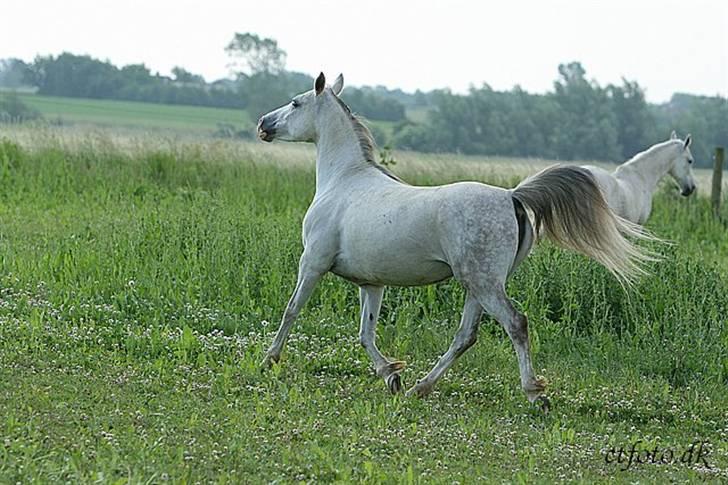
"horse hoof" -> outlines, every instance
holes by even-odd
[[[394,373],[389,375],[386,379],[386,383],[388,388],[392,394],[399,394],[402,390],[401,378],[399,374]]]
[[[432,390],[431,386],[422,385],[421,381],[407,391],[406,396],[409,397],[417,397],[422,398],[428,395]]]
[[[406,363],[402,361],[395,361],[393,362],[388,362],[381,367],[377,369],[377,373],[385,377],[386,378],[393,373],[396,373],[401,371],[406,367]]]
[[[266,355],[264,359],[261,362],[259,368],[260,366],[261,371],[265,371],[270,369],[273,365],[278,363],[279,361],[279,357],[269,356],[271,355]]]
[[[541,395],[534,400],[534,404],[538,405],[542,412],[546,415],[548,415],[550,411],[550,401],[546,395]]]

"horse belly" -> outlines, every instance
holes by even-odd
[[[331,271],[335,274],[355,283],[361,285],[367,284],[381,286],[417,286],[431,284],[447,279],[452,276],[452,271],[449,265],[443,261],[421,258],[403,258],[395,259],[385,256],[365,260],[360,257],[343,255],[335,260],[335,264]]]
[[[369,225],[367,230],[351,230],[342,239],[342,243],[331,272],[359,284],[366,284],[400,286],[413,286],[430,284],[452,277],[452,270],[445,260],[433,230],[428,230],[410,219],[404,228],[394,225]]]

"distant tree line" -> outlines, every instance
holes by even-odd
[[[372,128],[380,144],[419,151],[549,158],[567,160],[600,160],[621,162],[654,143],[665,140],[673,128],[683,135],[690,132],[694,135],[692,150],[699,165],[709,165],[714,145],[728,145],[728,102],[725,98],[675,94],[670,101],[662,104],[647,104],[643,89],[635,82],[623,80],[621,84],[602,86],[587,77],[580,63],[559,65],[553,91],[543,94],[533,94],[516,87],[508,91],[496,91],[486,84],[465,94],[455,94],[448,90],[408,93],[383,87],[346,88],[342,96],[353,111],[371,120],[390,122],[390,131],[375,123]],[[107,61],[66,53],[56,56],[40,56],[30,63],[15,59],[0,61],[0,87],[34,86],[39,94],[75,97],[112,99],[246,109],[253,118],[288,101],[296,94],[311,88],[313,77],[285,69],[286,54],[273,39],[260,38],[253,33],[235,34],[226,51],[233,61],[234,77],[209,83],[201,76],[176,66],[169,77],[151,72],[146,66],[137,64],[118,67]],[[422,114],[413,121],[406,114],[415,111]],[[227,127],[229,132],[236,132],[236,127]]]
[[[480,88],[473,88],[463,96],[446,91],[438,91],[430,94],[432,105],[424,122],[418,124],[407,122],[398,124],[394,129],[393,144],[399,148],[431,152],[458,152],[470,154],[505,155],[523,157],[538,157],[567,160],[588,160],[623,161],[653,144],[667,139],[672,128],[684,135],[690,132],[694,135],[693,154],[700,165],[709,166],[714,145],[728,145],[728,100],[720,97],[708,97],[677,94],[667,103],[657,105],[646,103],[643,89],[635,82],[623,80],[622,84],[603,87],[585,78],[585,70],[578,62],[559,66],[559,75],[552,92],[544,94],[530,94],[517,87],[509,91],[496,91],[486,85]]]
[[[39,56],[30,64],[18,59],[0,60],[0,87],[18,88],[25,86],[33,87],[42,95],[105,99],[246,109],[255,117],[288,100],[296,94],[311,88],[314,79],[309,75],[285,70],[282,64],[286,56],[271,39],[260,39],[251,34],[239,34],[226,50],[232,57],[251,56],[246,62],[247,69],[235,73],[235,79],[222,79],[208,84],[201,76],[179,67],[172,68],[172,77],[151,72],[143,63],[118,67],[107,61],[98,60],[89,56],[64,53],[57,56]],[[400,121],[405,120],[405,108],[400,102],[382,97],[372,89],[347,89],[346,99],[355,111],[373,120]],[[273,52],[252,52],[266,49]]]
[[[107,61],[102,61],[89,56],[64,53],[57,56],[38,56],[31,64],[15,59],[6,60],[0,66],[0,81],[7,78],[17,84],[19,78],[24,84],[37,88],[38,93],[43,95],[107,99],[204,106],[244,108],[243,104],[236,92],[223,82],[207,84],[201,76],[195,75],[178,66],[172,70],[173,77],[154,74],[144,65],[140,64],[127,65],[120,68]]]

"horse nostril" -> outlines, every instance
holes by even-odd
[[[261,117],[258,122],[257,129],[257,134],[259,138],[263,141],[269,142],[273,140],[276,131],[274,127],[274,123],[272,123],[264,117]]]
[[[263,117],[262,117],[258,120],[257,129],[258,133],[269,131],[271,127],[270,128],[271,123]]]

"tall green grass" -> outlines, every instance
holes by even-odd
[[[535,363],[551,382],[555,411],[547,418],[529,409],[518,387],[517,366],[505,333],[489,319],[482,321],[481,340],[444,379],[433,397],[421,402],[389,397],[380,381],[370,375],[368,359],[357,343],[358,291],[353,285],[328,275],[320,285],[295,328],[282,365],[266,376],[256,368],[295,282],[302,218],[314,192],[313,167],[225,157],[208,145],[126,151],[109,144],[74,150],[52,144],[29,148],[4,139],[0,144],[0,369],[0,429],[7,438],[0,454],[0,479],[173,481],[358,480],[364,481],[469,480],[478,477],[509,481],[612,478],[629,481],[661,476],[665,480],[720,476],[728,465],[725,441],[728,374],[728,273],[726,228],[711,217],[705,199],[680,200],[667,191],[658,195],[649,228],[674,244],[653,246],[663,257],[629,294],[597,264],[544,243],[537,248],[509,282],[509,293],[529,316]],[[464,292],[452,281],[434,287],[387,289],[379,329],[380,347],[389,355],[411,362],[404,378],[410,386],[447,347],[459,318]],[[684,466],[640,466],[624,472],[603,462],[604,446],[641,439],[678,447],[698,438],[711,440],[717,473]],[[413,183],[437,183],[450,177],[417,171],[401,174]],[[513,185],[512,175],[483,181]]]

